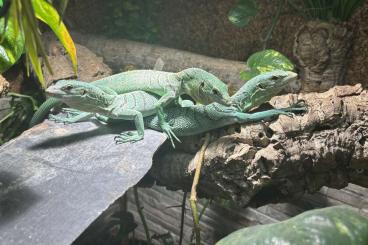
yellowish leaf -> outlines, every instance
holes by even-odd
[[[35,12],[36,17],[45,23],[51,28],[62,44],[66,50],[72,62],[73,68],[75,73],[77,73],[77,62],[76,49],[73,41],[66,27],[62,21],[60,21],[60,17],[58,13],[54,7],[49,3],[45,0],[32,0],[32,4]]]
[[[37,46],[36,41],[34,35],[32,35],[32,33],[31,29],[28,24],[30,24],[25,20],[24,16],[22,20],[25,39],[25,47],[27,51],[27,55],[26,58],[30,60],[27,63],[27,72],[29,72],[29,62],[31,63],[34,70],[37,76],[38,77],[43,88],[45,88],[45,83],[41,67],[41,64],[39,59],[38,56]]]

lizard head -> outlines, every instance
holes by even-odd
[[[178,73],[179,79],[183,80],[183,86],[186,94],[190,95],[196,102],[206,105],[215,102],[225,105],[231,105],[231,99],[228,93],[227,85],[218,78],[212,74],[208,72],[198,68],[188,68]]]
[[[274,96],[281,92],[290,82],[296,79],[297,75],[296,73],[289,71],[275,70],[273,71],[264,73],[257,76],[251,79],[244,84],[232,97],[233,102],[238,105],[242,111],[247,111],[261,104],[270,100]]]
[[[59,80],[54,84],[47,88],[46,93],[50,96],[57,98],[69,105],[73,105],[74,109],[76,105],[102,105],[106,103],[106,98],[107,94],[99,87],[95,85],[85,82],[74,80]],[[84,109],[82,108],[75,108],[78,109]]]

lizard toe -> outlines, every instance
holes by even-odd
[[[175,134],[171,128],[170,124],[168,123],[166,123],[161,126],[161,127],[163,131],[168,137],[172,143],[172,145],[174,145],[173,140],[174,142],[174,139],[179,142],[181,142],[180,140]]]
[[[131,131],[127,131],[129,132],[124,132],[114,137],[115,142],[121,143],[125,143],[129,142],[133,143],[139,141],[143,139],[143,136],[138,133],[139,132]]]

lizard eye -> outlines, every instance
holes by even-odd
[[[271,80],[277,80],[279,78],[277,76],[273,76],[272,75]]]
[[[87,91],[83,89],[82,91],[81,89],[81,95],[85,95]]]
[[[73,86],[69,84],[70,85],[66,85],[64,88],[64,89],[69,91],[70,90],[74,87]]]
[[[214,95],[219,95],[219,91],[217,89],[213,89],[212,92]]]
[[[260,84],[257,85],[257,87],[263,90],[267,89],[266,88],[265,84],[260,83]]]
[[[202,89],[205,85],[205,82],[203,80],[200,84],[200,86]]]

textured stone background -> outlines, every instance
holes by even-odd
[[[162,0],[156,19],[160,33],[158,44],[165,46],[194,52],[211,56],[244,61],[251,54],[261,49],[262,45],[260,41],[271,24],[271,19],[276,10],[275,1],[265,0],[257,0],[261,13],[245,28],[237,28],[228,21],[227,14],[236,1],[232,0]],[[353,51],[349,62],[347,84],[363,83],[366,88],[368,84],[365,77],[368,72],[368,0],[366,0],[363,6],[358,9],[349,23],[354,30],[355,36]],[[79,0],[77,4],[75,0],[70,3],[67,18],[71,27],[90,33],[101,34],[105,25],[103,16],[108,15],[106,6],[95,0]],[[299,27],[307,21],[290,9],[285,9],[269,43],[268,47],[281,51],[294,61],[292,50],[294,36]]]

